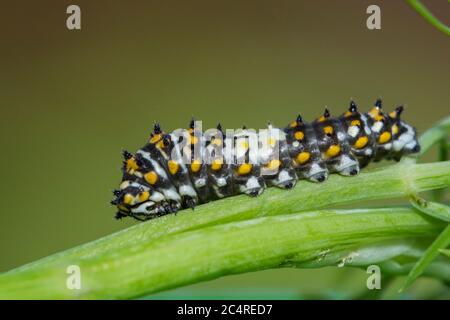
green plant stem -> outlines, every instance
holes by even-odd
[[[450,27],[449,27],[443,23],[432,14],[419,0],[407,0],[407,1],[412,8],[416,11],[427,21],[436,28],[447,35],[450,36]]]
[[[52,264],[60,255],[77,258],[92,257],[144,242],[151,241],[158,241],[162,237],[182,232],[225,223],[239,221],[265,216],[271,216],[321,208],[333,205],[341,205],[361,201],[396,198],[408,196],[423,191],[444,188],[450,186],[450,161],[426,164],[415,164],[401,163],[385,167],[381,169],[363,172],[359,175],[354,177],[344,177],[337,175],[332,175],[328,181],[322,184],[317,184],[305,181],[299,181],[297,187],[289,191],[279,190],[275,188],[270,188],[257,199],[241,196],[232,197],[197,207],[194,211],[190,210],[185,210],[175,215],[169,215],[144,223],[138,224],[120,232],[51,256],[16,269],[10,272],[19,272],[32,267],[36,264]]]
[[[450,258],[450,249],[440,249],[439,252],[449,258]]]
[[[444,139],[444,138],[439,141],[439,151],[438,160],[441,161],[447,161],[448,159],[449,146],[449,142],[448,139]]]
[[[299,265],[303,262],[320,261],[323,257],[336,252],[345,252],[345,248],[352,248],[388,240],[435,236],[443,229],[444,224],[440,221],[427,217],[410,208],[390,208],[386,209],[330,210],[258,218],[247,221],[233,222],[176,234],[155,241],[148,239],[117,250],[88,258],[61,255],[50,264],[36,264],[26,270],[0,275],[0,299],[55,298],[59,299],[70,298],[132,298],[192,283],[216,278],[220,276],[264,269]],[[80,266],[82,278],[82,290],[69,290],[66,286],[66,266],[74,264]],[[346,260],[345,256],[337,256],[328,263],[335,265]],[[143,230],[130,229],[129,234]],[[365,256],[365,262],[371,262],[370,257]],[[379,262],[379,256],[375,255],[374,262]],[[152,223],[142,224],[148,228]]]
[[[440,139],[438,143],[438,148],[439,146],[438,153],[438,161],[446,161],[450,158],[448,158],[448,154],[450,149],[448,137],[443,137],[445,138]],[[434,201],[442,201],[445,195],[445,190],[441,189],[435,189],[437,190],[433,190],[432,196]]]

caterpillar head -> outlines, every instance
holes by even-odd
[[[134,182],[128,181],[124,181],[121,185],[120,189],[113,191],[114,197],[110,204],[117,206],[118,210],[116,217],[118,219],[128,216],[138,216],[143,215],[148,216],[159,213],[159,205],[156,203],[150,200],[150,190],[147,188]]]

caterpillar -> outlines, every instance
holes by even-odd
[[[304,121],[300,115],[284,129],[275,128],[270,122],[266,129],[256,132],[245,127],[235,130],[223,130],[220,124],[215,128],[203,132],[198,121],[191,120],[188,130],[179,129],[166,134],[157,122],[147,143],[134,154],[123,150],[123,177],[119,188],[113,191],[114,197],[111,203],[119,208],[115,218],[131,217],[143,221],[188,208],[193,208],[199,204],[239,194],[258,196],[268,187],[273,186],[285,189],[293,188],[299,179],[306,179],[315,182],[324,182],[330,173],[337,173],[346,176],[353,176],[372,161],[377,162],[383,159],[399,161],[402,156],[420,152],[416,129],[402,120],[400,116],[404,108],[400,105],[391,112],[385,113],[382,109],[382,100],[378,99],[368,113],[359,113],[357,104],[352,100],[347,111],[334,119],[327,108],[319,118],[309,123]]]

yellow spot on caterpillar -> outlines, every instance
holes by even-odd
[[[300,131],[296,131],[298,132],[295,132],[294,136],[296,140],[303,140],[304,138],[304,132]]]
[[[199,171],[200,171],[202,163],[198,160],[194,160],[191,164],[191,171],[195,173]]]
[[[172,160],[169,160],[168,163],[169,172],[173,175],[174,175],[178,172],[179,168],[179,164],[176,162]]]
[[[164,140],[160,140],[160,141],[156,143],[156,147],[159,149],[162,149],[164,146]]]
[[[193,144],[197,144],[198,140],[199,139],[195,136],[190,136],[190,144],[195,145]]]
[[[139,167],[136,162],[134,158],[129,158],[131,159],[126,160],[126,167],[127,171],[129,171],[134,170],[132,171],[139,169]]]
[[[378,141],[380,144],[384,144],[388,142],[389,140],[390,142],[391,137],[391,133],[387,131],[383,132],[379,137]]]
[[[328,135],[334,134],[333,133],[334,130],[332,126],[325,126],[323,129],[324,133]]]
[[[394,135],[398,134],[399,130],[398,126],[395,124],[394,124],[391,129],[392,134]]]
[[[223,163],[222,159],[217,159],[213,160],[211,164],[211,168],[213,171],[217,171],[221,169],[223,164]]]
[[[384,120],[384,117],[381,113],[376,116],[374,118],[375,121],[380,121]]]
[[[154,144],[159,141],[162,137],[162,135],[161,134],[158,134],[154,135],[151,137],[149,142],[153,144]]]
[[[361,137],[357,139],[358,140],[354,143],[354,147],[357,149],[361,149],[365,147],[367,145],[368,141],[368,137],[366,136],[361,136]]]
[[[352,115],[352,112],[348,111],[347,110],[344,114],[344,117],[348,117]]]
[[[130,194],[126,194],[124,197],[124,203],[128,205],[132,204],[132,203],[134,199],[134,197]]]
[[[361,124],[360,120],[352,120],[350,125],[353,126],[361,126]]]
[[[238,175],[245,175],[251,172],[252,168],[252,164],[246,163],[244,163],[240,165],[237,171]]]
[[[129,213],[130,211],[128,208],[122,205],[118,205],[118,209],[122,212],[124,212]]]
[[[305,163],[310,159],[311,155],[309,152],[301,152],[297,155],[296,160],[296,162],[301,165]]]
[[[248,141],[244,140],[245,141],[240,142],[239,147],[245,150],[247,150],[249,148],[249,144]]]
[[[340,153],[341,149],[339,145],[332,145],[327,149],[325,154],[327,158],[335,157],[336,156]]]
[[[274,159],[270,161],[265,167],[270,170],[276,170],[280,167],[281,163],[281,161],[277,159]]]
[[[325,116],[321,115],[323,116],[320,116],[317,120],[318,122],[322,122],[326,120]]]
[[[294,122],[291,122],[290,126],[291,128],[295,128],[297,125],[297,121],[292,121]]]
[[[269,138],[267,141],[267,142],[270,147],[275,147],[276,143],[276,139],[274,138]]]
[[[144,191],[144,192],[139,193],[139,201],[142,202],[143,202],[149,199],[150,193],[148,191]]]
[[[212,145],[213,144],[217,146],[221,146],[222,144],[222,140],[218,138],[214,138],[212,141]]]
[[[373,118],[374,118],[379,115],[380,111],[378,107],[373,107],[369,112],[368,114]]]
[[[153,185],[157,182],[158,178],[158,176],[155,171],[150,171],[144,175],[145,180],[151,185]]]
[[[391,112],[390,111],[389,116],[394,119],[397,117],[397,112],[395,110]]]

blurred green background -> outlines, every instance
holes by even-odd
[[[307,119],[314,119],[326,104],[336,114],[344,111],[351,96],[365,109],[381,94],[387,109],[404,102],[407,108],[404,116],[422,132],[434,122],[449,114],[450,89],[450,39],[434,28],[402,1],[97,1],[20,1],[2,3],[0,14],[0,51],[1,159],[0,272],[47,255],[100,237],[133,225],[133,221],[117,221],[113,219],[115,211],[109,204],[112,190],[120,181],[121,149],[134,151],[146,141],[154,121],[159,121],[166,130],[187,126],[192,115],[204,121],[204,127],[212,127],[219,121],[226,127],[248,126],[259,129],[269,121],[283,127],[300,112]],[[295,298],[325,294],[331,298],[342,298],[365,287],[366,273],[359,270],[328,268],[319,270],[274,270],[228,277],[165,293],[156,297],[268,297]],[[66,6],[77,3],[82,10],[82,31],[69,31],[66,27]],[[422,279],[407,292],[421,298],[446,289],[432,280]],[[381,6],[382,29],[373,31],[366,29],[366,9],[371,3]],[[424,2],[438,17],[449,24],[449,2],[436,0]]]

